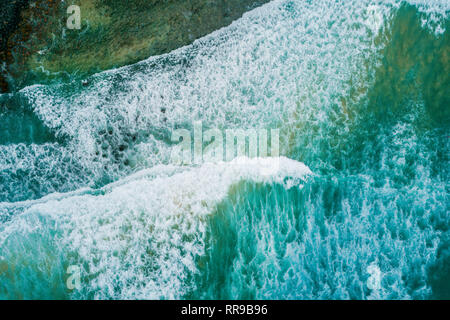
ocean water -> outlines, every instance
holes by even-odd
[[[450,140],[449,61],[450,40],[448,36],[450,1],[276,0],[247,13],[232,24],[173,52],[132,65],[92,75],[84,84],[77,81],[27,87],[18,92],[0,95],[0,299],[42,299],[415,299],[450,298],[449,163]],[[205,128],[232,129],[280,129],[280,157],[239,158],[232,161],[179,166],[170,163],[173,131],[179,129],[192,130],[194,121],[201,121]],[[80,284],[74,288],[68,286],[74,265],[80,272]],[[279,169],[268,173],[260,169],[276,163]]]

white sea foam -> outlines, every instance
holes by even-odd
[[[282,157],[277,159],[271,158],[239,158],[227,163],[208,163],[196,168],[184,168],[168,166],[164,170],[162,166],[142,172],[126,180],[106,187],[96,195],[87,191],[50,197],[21,204],[26,208],[22,214],[3,226],[0,236],[4,255],[11,254],[5,244],[8,238],[22,236],[25,242],[31,233],[49,234],[54,226],[62,237],[56,241],[63,246],[67,255],[74,253],[79,257],[78,263],[85,265],[85,272],[89,271],[90,280],[78,294],[94,293],[96,298],[178,298],[190,288],[186,286],[187,276],[197,273],[195,259],[204,254],[204,246],[207,215],[212,213],[216,205],[226,197],[231,187],[241,181],[283,183],[288,178],[299,186],[312,172],[301,163]],[[261,175],[260,168],[270,165],[271,161],[277,161],[280,169],[271,175]],[[55,253],[43,252],[50,255]]]
[[[310,172],[303,164],[281,157],[279,171],[271,175],[261,175],[260,168],[274,159],[236,160],[230,163],[204,164],[201,168],[175,167],[163,164],[170,154],[171,146],[167,141],[172,129],[185,126],[196,120],[202,120],[205,126],[223,128],[271,127],[294,128],[299,118],[307,119],[310,113],[326,124],[330,106],[345,107],[340,99],[353,88],[369,88],[380,50],[373,40],[384,27],[398,1],[274,1],[250,12],[231,25],[169,54],[151,58],[135,65],[100,73],[91,77],[87,88],[78,84],[27,87],[22,92],[42,121],[60,137],[67,137],[67,146],[63,148],[88,175],[89,181],[73,181],[72,190],[84,186],[91,186],[105,175],[116,182],[98,190],[84,189],[67,194],[53,194],[38,200],[0,204],[0,214],[16,212],[16,216],[0,227],[1,256],[17,257],[17,246],[37,248],[38,254],[48,255],[33,234],[55,237],[73,263],[80,263],[93,276],[75,297],[86,297],[90,293],[99,298],[177,298],[190,289],[188,275],[198,273],[195,257],[204,253],[206,220],[217,204],[225,198],[233,185],[241,181],[285,183],[286,187],[296,186]],[[295,248],[290,244],[287,251],[292,261],[300,261],[312,269],[321,263],[322,254],[315,252],[312,260],[297,253],[321,248],[323,226],[332,231],[326,240],[332,245],[335,238],[341,242],[335,247],[346,249],[341,256],[343,263],[348,256],[356,263],[358,258],[352,252],[355,248],[345,236],[356,230],[366,231],[370,224],[383,226],[385,216],[381,213],[372,217],[367,213],[367,220],[346,220],[344,233],[325,222],[319,225],[310,217],[307,241]],[[33,177],[43,184],[57,169],[73,180],[70,169],[61,169],[61,161],[52,162],[44,146],[24,146],[28,151],[18,158],[11,154],[0,163],[5,168],[13,171],[14,161],[34,166],[40,155],[45,155],[45,170]],[[365,255],[389,241],[389,233],[383,243],[375,236],[357,249]],[[420,5],[428,15],[449,11],[447,6],[425,5],[423,0]],[[304,270],[296,270],[306,279],[310,275]],[[366,187],[364,196],[368,198],[373,190]],[[140,167],[150,168],[129,176]],[[406,252],[413,252],[415,243],[411,243]],[[122,143],[127,149],[115,154]],[[403,163],[402,154],[393,160]],[[18,250],[23,255],[36,251]],[[368,19],[376,24],[367,24]]]
[[[368,87],[370,76],[360,78],[361,69],[371,73],[365,66],[368,60],[375,60],[378,47],[373,42],[377,33],[381,31],[391,6],[383,3],[377,4],[375,12],[368,10],[372,1],[350,1],[340,2],[324,0],[320,1],[274,1],[245,14],[231,25],[196,41],[191,45],[162,56],[154,57],[134,65],[97,74],[89,79],[90,86],[84,87],[77,83],[59,86],[32,86],[22,91],[42,121],[60,136],[68,137],[70,152],[76,154],[82,166],[91,169],[93,182],[107,177],[109,182],[129,174],[138,167],[148,167],[168,161],[172,147],[168,142],[172,130],[188,126],[196,120],[202,121],[205,127],[214,127],[222,129],[263,127],[267,128],[292,127],[299,116],[307,118],[305,114],[313,112],[326,117],[326,110],[330,105],[342,105],[340,98],[359,82],[361,87]],[[121,145],[126,146],[125,152],[116,149]],[[372,16],[374,25],[366,23]],[[283,152],[289,146],[281,146]],[[371,69],[376,63],[369,63]]]

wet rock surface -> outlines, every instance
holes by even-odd
[[[3,18],[1,50],[0,57],[3,66],[0,79],[1,92],[13,91],[28,85],[39,83],[49,83],[85,77],[97,72],[134,63],[154,55],[162,54],[191,43],[197,39],[236,20],[245,12],[268,1],[262,0],[134,0],[127,1],[117,0],[87,0],[71,1],[49,0],[45,1],[27,0],[17,0],[0,5]],[[67,9],[72,4],[79,5],[81,12],[81,28],[72,30],[67,28],[66,22],[69,16]]]

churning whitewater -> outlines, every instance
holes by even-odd
[[[0,299],[24,298],[93,299],[421,299],[450,298],[449,163],[450,110],[448,97],[449,1],[276,0],[250,11],[232,24],[171,53],[150,58],[136,64],[92,75],[87,80],[51,85],[33,85],[15,93],[1,95],[3,125],[0,140]],[[172,140],[173,130],[190,129],[197,120],[206,128],[231,129],[280,129],[280,157],[238,158],[232,161],[179,166],[170,163],[171,153],[178,142]],[[76,288],[68,288],[69,269],[76,265],[82,278]],[[262,169],[276,162],[277,170],[263,175]],[[16,121],[23,121],[33,129],[17,128]]]

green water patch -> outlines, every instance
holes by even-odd
[[[14,218],[14,223],[33,226],[32,229],[10,228],[7,223],[0,225],[0,233],[2,234],[0,250],[0,300],[37,300],[94,299],[94,294],[89,285],[98,274],[91,271],[88,263],[80,258],[79,254],[73,250],[62,241],[63,237],[70,231],[63,228],[64,222],[36,210],[32,210]]]
[[[56,142],[58,141],[52,131],[47,127],[43,123],[29,107],[27,106],[25,101],[18,95],[5,95],[0,95],[0,145],[15,144],[21,143],[28,144],[38,144]]]
[[[435,263],[429,268],[428,276],[428,280],[433,288],[433,299],[443,299],[450,300],[450,267],[449,269],[450,261],[450,233],[448,230],[441,238],[440,245],[438,249]]]
[[[207,232],[205,256],[199,258],[197,262],[200,274],[195,280],[197,291],[187,295],[190,298],[225,299],[255,299],[258,295],[260,290],[271,285],[271,281],[282,281],[283,277],[292,272],[288,259],[283,259],[290,244],[299,241],[305,225],[305,199],[303,194],[297,186],[288,190],[281,184],[266,185],[243,182],[231,189],[229,197],[218,206],[209,219]],[[263,265],[265,270],[260,271]]]
[[[57,190],[68,191],[68,186],[71,182],[83,180],[82,176],[78,177],[70,176],[69,172],[79,172],[80,167],[69,153],[65,146],[65,137],[61,136],[57,137],[55,131],[49,128],[36,114],[23,96],[19,94],[5,94],[0,96],[0,201],[18,201],[38,198],[46,194]],[[65,167],[66,172],[59,171]]]
[[[367,109],[379,123],[394,123],[411,112],[411,102],[419,102],[423,101],[427,119],[422,116],[416,126],[427,128],[450,124],[450,98],[448,92],[450,85],[450,37],[448,30],[440,36],[421,26],[421,20],[425,18],[416,8],[404,4],[399,10],[387,29],[386,39],[389,43],[382,51],[381,65],[376,70],[376,82],[368,94],[369,104]],[[445,26],[446,31],[450,28],[450,21],[446,19]]]
[[[448,267],[449,256],[448,228],[450,224],[448,184],[450,180],[449,159],[450,110],[448,97],[449,81],[449,38],[447,30],[439,36],[421,24],[425,16],[412,6],[403,4],[386,24],[385,30],[375,41],[383,44],[376,61],[367,61],[369,73],[358,78],[364,83],[353,82],[350,90],[337,101],[323,106],[325,113],[299,114],[287,141],[289,147],[286,153],[289,157],[306,163],[320,178],[310,188],[308,216],[323,217],[323,221],[306,233],[298,245],[306,246],[313,235],[322,237],[323,243],[309,242],[311,250],[329,255],[327,263],[307,270],[294,285],[297,298],[316,298],[361,299],[382,297],[389,299],[410,298],[423,299],[435,297],[448,299],[450,285]],[[382,291],[370,291],[366,284],[369,275],[365,269],[375,262],[382,272]],[[309,265],[302,261],[297,267],[303,270]],[[414,257],[404,258],[406,250]],[[303,101],[299,101],[299,110],[302,110]],[[406,241],[414,243],[416,248],[411,247]],[[334,237],[337,242],[330,248]],[[345,265],[335,266],[345,260]],[[368,247],[359,241],[367,241]],[[345,250],[355,251],[353,255]],[[445,24],[448,30],[448,19]]]
[[[383,43],[377,59],[365,63],[369,65],[364,71],[369,73],[360,77],[360,83],[353,81],[348,93],[339,98],[339,102],[324,106],[326,115],[326,119],[318,119],[315,114],[309,115],[305,121],[300,113],[287,154],[291,157],[309,164],[313,171],[327,173],[348,171],[354,173],[362,172],[368,168],[379,169],[387,143],[397,144],[396,149],[402,149],[400,140],[404,139],[403,147],[408,148],[409,143],[420,141],[428,149],[423,151],[432,161],[433,172],[443,178],[448,177],[449,171],[445,167],[449,160],[448,152],[445,152],[448,141],[450,106],[448,91],[450,84],[448,55],[450,51],[449,32],[437,35],[427,28],[422,26],[421,20],[426,17],[414,7],[404,3],[395,13],[392,19],[386,22],[385,31],[377,37],[376,42]],[[406,159],[411,171],[416,164],[414,154],[409,154]],[[404,133],[398,135],[398,141],[395,136],[399,130]],[[447,31],[450,26],[447,19],[446,23]],[[299,101],[299,106],[305,102]]]
[[[257,185],[244,182],[235,187],[228,199],[219,205],[208,221],[205,255],[197,259],[198,275],[193,277],[198,288],[186,298],[226,299],[426,299],[434,296],[445,296],[448,289],[448,272],[444,266],[448,261],[448,247],[441,235],[448,224],[448,217],[445,212],[445,187],[431,184],[418,191],[420,182],[412,186],[396,190],[373,181],[370,176],[359,175],[355,176],[324,176],[316,177],[301,188],[296,186],[289,189],[281,185]],[[370,268],[375,267],[380,270],[379,288],[375,289],[367,284],[371,277]]]
[[[382,51],[381,61],[375,72],[375,82],[369,89],[366,102],[353,106],[356,120],[349,127],[348,141],[344,153],[346,159],[340,158],[344,168],[356,172],[371,170],[375,174],[385,175],[386,165],[392,169],[399,186],[406,185],[416,178],[418,168],[423,167],[430,169],[430,174],[442,181],[448,181],[450,174],[448,164],[450,160],[448,151],[450,123],[450,102],[448,92],[450,85],[449,66],[450,39],[448,31],[438,36],[420,25],[423,15],[413,7],[404,5],[399,10],[387,29],[386,39],[387,45]],[[447,31],[450,26],[448,19],[446,23]]]

